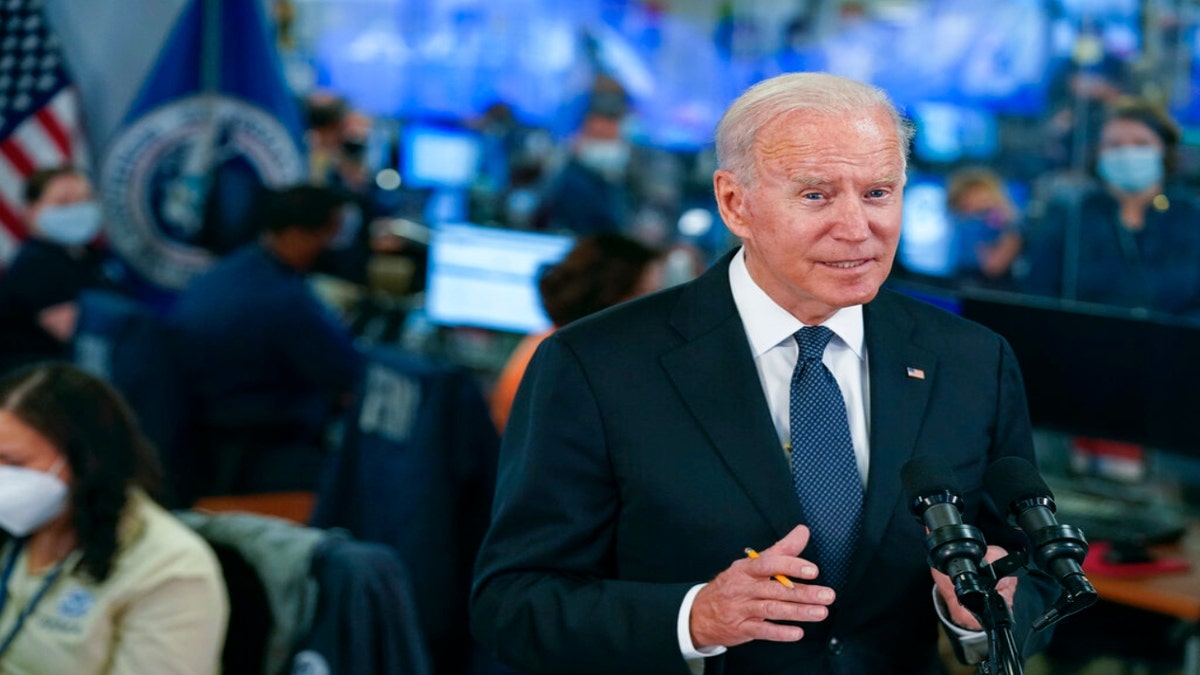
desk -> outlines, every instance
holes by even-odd
[[[1184,675],[1200,675],[1200,522],[1192,524],[1182,541],[1172,545],[1155,547],[1151,549],[1156,555],[1187,559],[1192,567],[1186,572],[1134,577],[1114,577],[1089,572],[1088,578],[1102,598],[1129,606],[1175,617],[1191,625],[1191,631],[1185,646]]]

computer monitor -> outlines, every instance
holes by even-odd
[[[966,160],[979,161],[991,159],[997,154],[999,147],[998,121],[995,113],[981,108],[938,102],[922,102],[911,106],[911,113],[916,130],[913,140],[913,154],[917,159],[932,163],[952,163]]]
[[[912,176],[905,188],[903,220],[897,255],[898,261],[906,271],[936,278],[950,278],[955,274],[957,265],[955,253],[954,224],[947,207],[945,179],[940,176]]]
[[[574,244],[573,237],[484,227],[470,224],[444,224],[435,227],[429,249],[425,313],[431,323],[448,326],[469,326],[516,333],[531,333],[546,330],[553,325],[542,307],[537,280],[546,266],[560,261]]]
[[[964,291],[960,296],[961,313],[965,317],[989,327],[1007,339],[1015,353],[1023,374],[1032,420],[1036,427],[1073,434],[1138,443],[1149,447],[1200,456],[1200,426],[1194,418],[1200,409],[1200,326],[1173,321],[1167,317],[1147,317],[1130,310],[984,291]]]
[[[483,148],[481,138],[471,131],[426,125],[415,124],[404,128],[402,144],[401,162],[403,185],[410,188],[461,189],[470,187],[475,181],[480,170]]]

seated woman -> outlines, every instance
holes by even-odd
[[[106,384],[70,365],[50,362],[19,369],[0,379],[0,528],[0,671],[21,673],[122,674],[166,673],[208,675],[218,672],[229,603],[217,559],[206,543],[147,496],[160,477],[157,461],[120,397]]]
[[[1133,99],[1120,102],[1110,110],[1101,130],[1095,168],[1100,183],[1077,203],[1051,204],[1037,227],[1031,229],[1028,249],[1031,266],[1026,284],[1030,292],[1182,316],[1200,317],[1200,228],[1196,227],[1200,211],[1188,188],[1172,185],[1181,133],[1173,120],[1157,106]]]
[[[561,262],[548,268],[542,275],[538,283],[542,304],[554,327],[549,331],[525,337],[518,345],[502,370],[491,392],[490,405],[493,420],[498,430],[503,431],[520,381],[539,344],[556,328],[623,301],[632,299],[661,287],[661,269],[654,264],[660,253],[622,234],[602,233],[581,238]]]
[[[99,243],[102,213],[87,176],[76,168],[64,166],[35,171],[25,183],[27,209],[24,214],[30,237],[22,243],[10,265],[0,278],[0,373],[28,363],[64,356],[73,330],[79,294],[89,288],[118,289],[120,280],[119,268]]]
[[[1012,200],[1002,178],[990,169],[982,167],[968,167],[956,171],[949,176],[947,184],[947,204],[955,219],[956,265],[956,277],[961,283],[996,288],[1007,288],[1012,282],[1015,264],[1021,251],[1020,214]]]

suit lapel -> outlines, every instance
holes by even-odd
[[[736,481],[781,538],[800,521],[799,506],[792,489],[789,471],[772,422],[742,323],[734,305],[728,282],[728,262],[731,256],[727,257],[684,290],[671,320],[672,325],[685,337],[685,344],[662,355],[660,362],[683,400]]]
[[[870,383],[870,467],[864,507],[864,525],[855,567],[851,572],[851,584],[864,573],[871,553],[878,549],[894,512],[897,501],[904,498],[898,477],[902,466],[911,458],[937,371],[937,355],[913,341],[914,322],[910,316],[890,298],[888,291],[881,291],[877,299],[865,307],[864,316]]]
[[[790,473],[773,426],[747,340],[728,285],[728,255],[683,291],[670,321],[686,342],[665,354],[659,359],[679,394],[735,479],[781,538],[803,518],[791,484]],[[900,495],[899,469],[911,458],[937,371],[937,355],[913,341],[914,321],[885,290],[863,310],[870,378],[871,429],[870,468],[863,513],[864,525],[855,567],[851,572],[849,587],[866,572],[866,561],[880,545]]]

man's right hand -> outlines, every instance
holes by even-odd
[[[834,600],[834,591],[827,587],[798,582],[790,589],[774,578],[778,573],[799,580],[816,579],[817,565],[798,556],[809,543],[809,529],[801,524],[769,548],[762,551],[758,559],[738,559],[701,589],[696,596],[690,615],[691,638],[696,648],[702,649],[719,646],[730,647],[754,640],[792,642],[800,640],[804,634],[802,627],[775,623],[776,621],[819,622],[828,616],[828,607]]]

